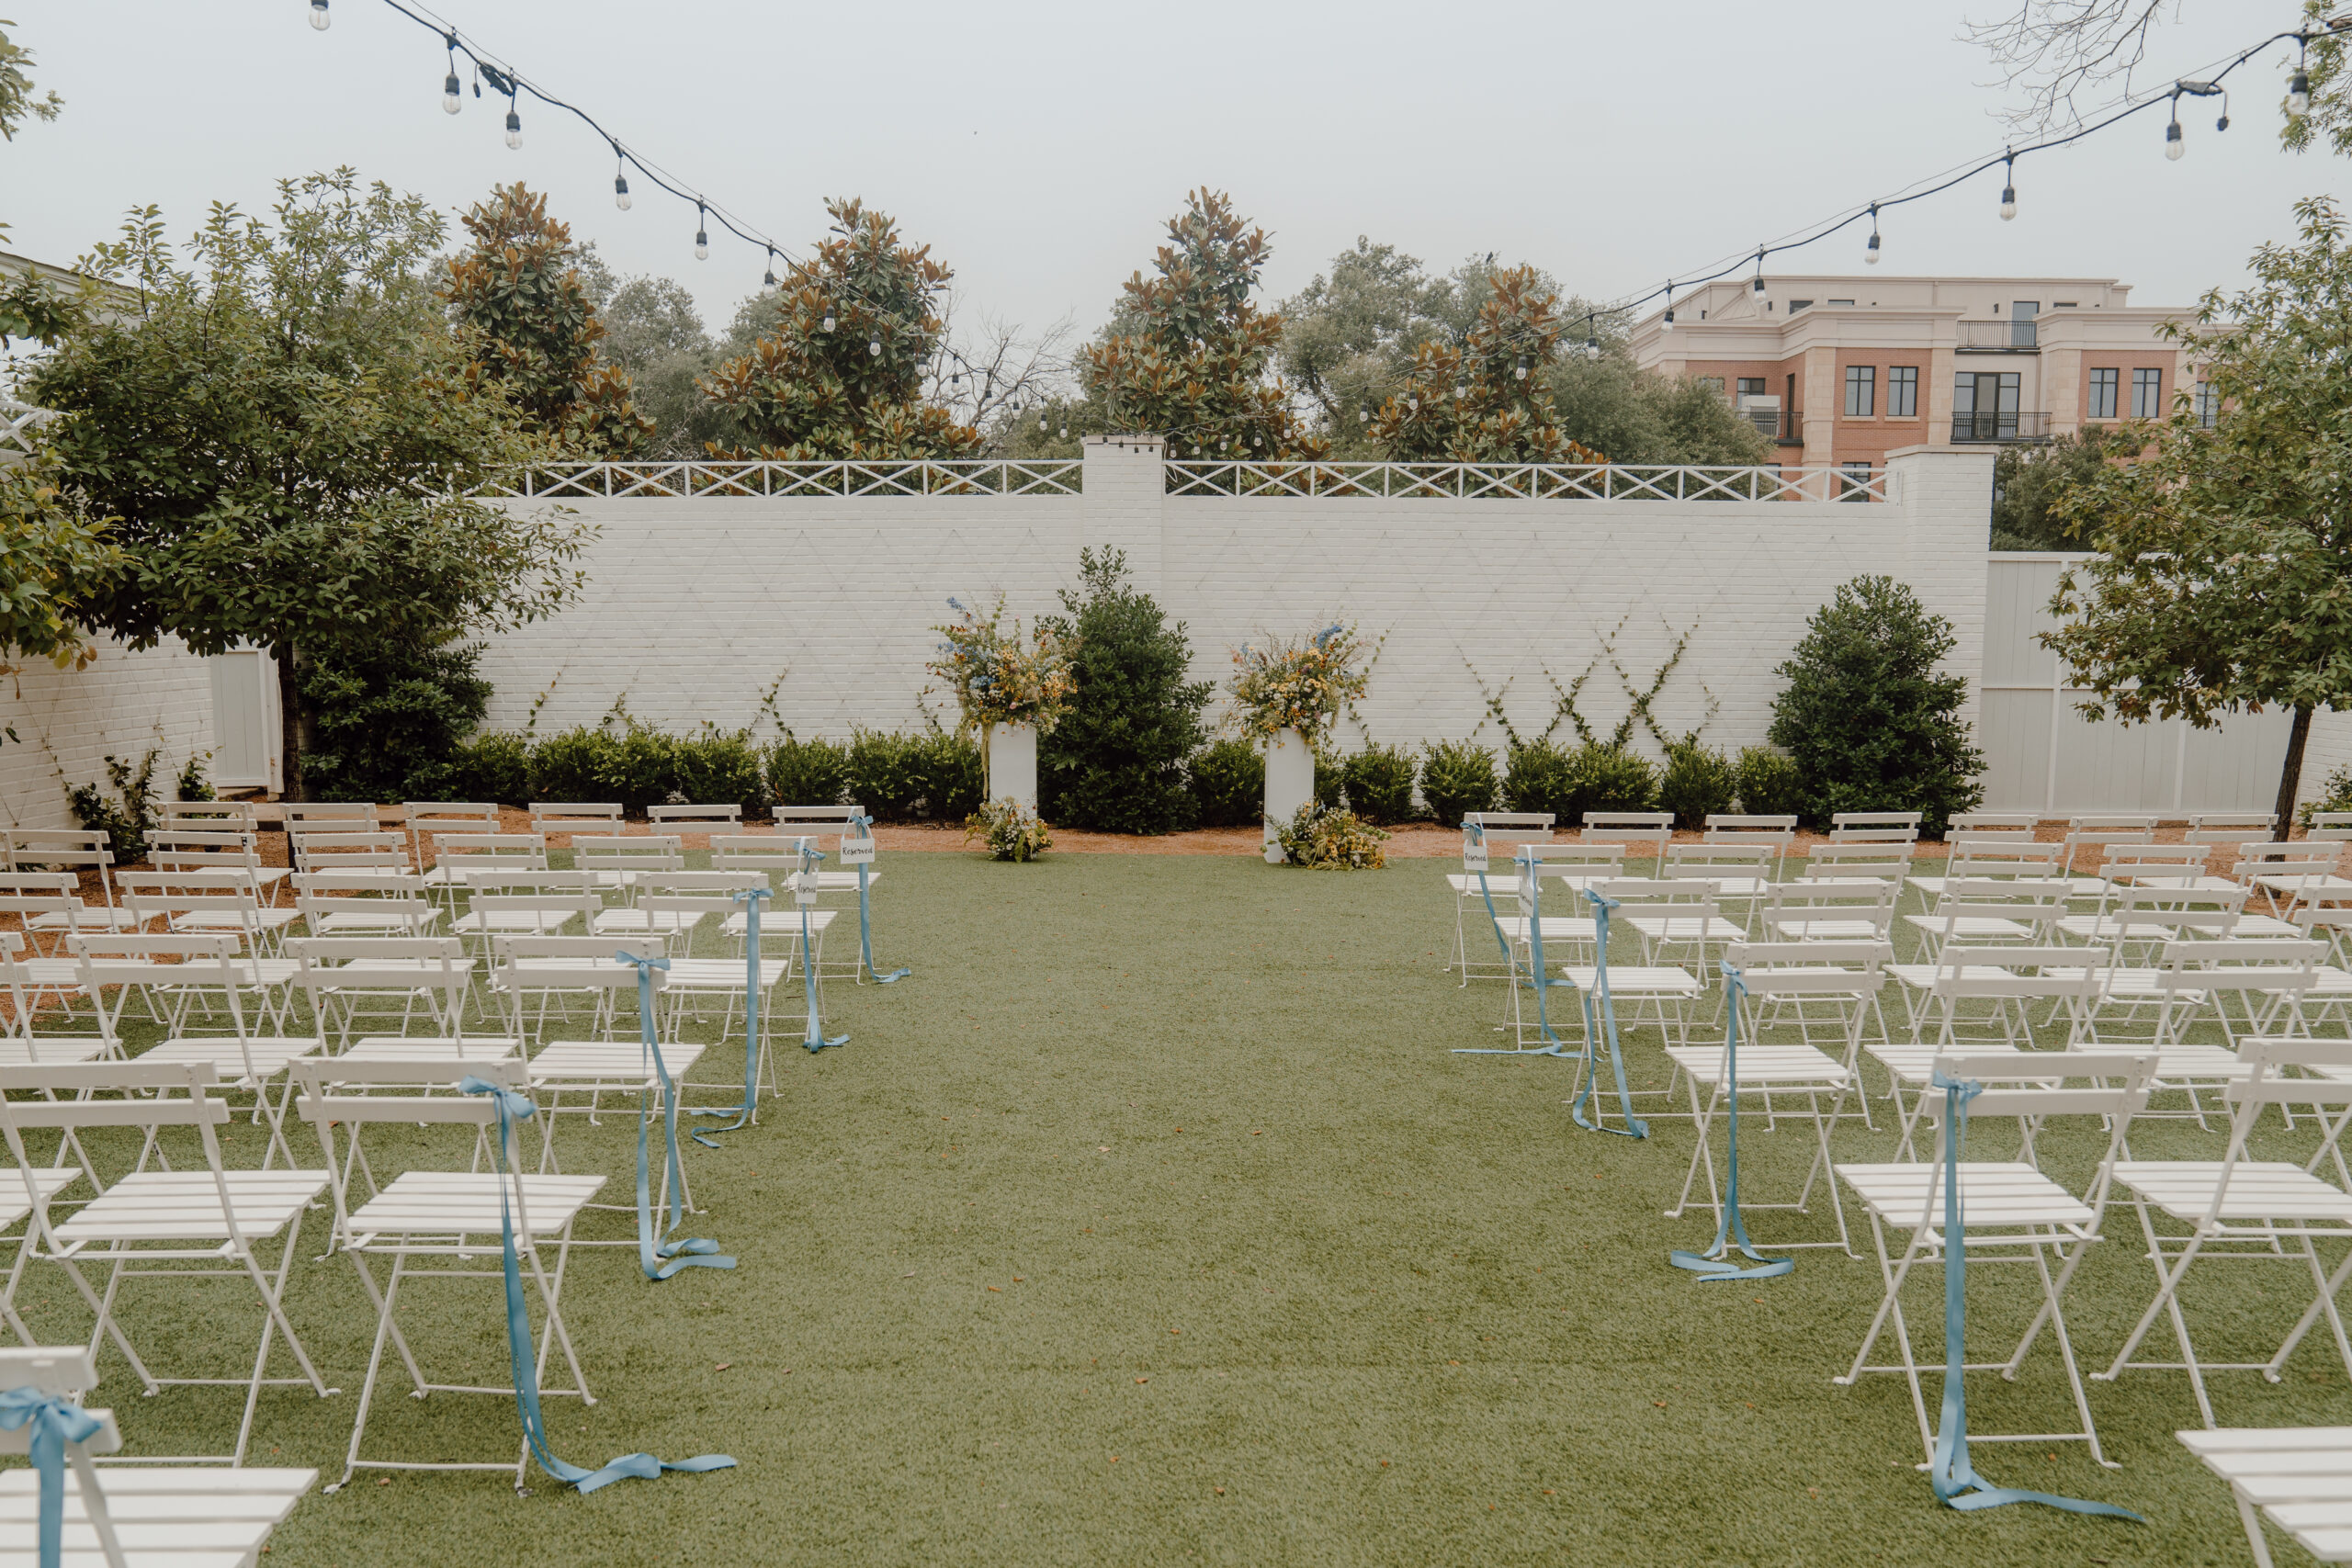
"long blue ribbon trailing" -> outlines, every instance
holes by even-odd
[[[59,1568],[62,1557],[65,1446],[84,1441],[102,1428],[102,1421],[64,1398],[30,1386],[0,1392],[0,1430],[15,1430],[29,1424],[28,1457],[39,1476],[38,1553],[40,1568]]]
[[[1674,1266],[1701,1273],[1702,1282],[1780,1277],[1793,1272],[1792,1258],[1767,1258],[1751,1245],[1739,1206],[1737,1139],[1739,1091],[1736,1054],[1740,1002],[1748,995],[1741,970],[1724,962],[1727,1017],[1725,1078],[1728,1089],[1728,1153],[1723,1212],[1713,1241],[1702,1254],[1676,1249],[1669,1256]],[[1728,1248],[1735,1239],[1740,1253],[1761,1267],[1745,1269],[1730,1260]]]
[[[498,1127],[496,1162],[501,1199],[504,1285],[511,1363],[518,1413],[528,1446],[545,1472],[585,1494],[624,1478],[654,1478],[663,1471],[705,1472],[736,1466],[734,1458],[722,1454],[710,1454],[670,1463],[643,1452],[622,1456],[592,1472],[557,1459],[548,1445],[536,1378],[536,1353],[529,1327],[507,1188],[507,1156],[514,1121],[533,1116],[536,1107],[527,1097],[469,1075],[458,1086],[462,1093],[490,1095],[496,1110]]]
[[[1596,984],[1600,1017],[1596,1019],[1593,994],[1582,998],[1586,1033],[1583,1085],[1572,1107],[1572,1119],[1583,1128],[1645,1139],[1647,1123],[1634,1115],[1618,1036],[1609,977],[1610,913],[1620,905],[1589,886],[1582,893],[1594,908],[1596,923]],[[1605,1023],[1608,1049],[1624,1126],[1613,1129],[1585,1114],[1585,1107],[1597,1087],[1599,1043],[1598,1023]]]
[[[726,1133],[740,1130],[750,1122],[756,1108],[757,1075],[760,1055],[761,936],[761,904],[774,895],[765,887],[750,887],[733,893],[734,901],[746,905],[747,985],[746,989],[746,1055],[743,1099],[738,1107],[697,1110],[692,1113],[697,1116],[735,1115],[736,1121],[710,1132]],[[701,1129],[691,1132],[692,1139],[706,1147],[719,1148]]]
[[[810,917],[818,865],[825,856],[815,849],[813,840],[804,837],[798,840],[799,869],[794,889],[801,927],[801,962],[807,1007],[807,1022],[803,1046],[813,1055],[824,1049],[847,1044],[849,1034],[830,1038],[823,1036],[817,998],[817,983],[810,929]]]
[[[1931,1083],[1946,1094],[1944,1141],[1945,1340],[1946,1357],[1940,1417],[1930,1466],[1930,1480],[1937,1497],[1956,1510],[1972,1511],[2027,1501],[2078,1514],[2115,1517],[2145,1523],[2144,1517],[2113,1505],[2069,1498],[2034,1491],[1995,1487],[1973,1472],[1967,1439],[1963,1373],[1965,1321],[1964,1294],[1966,1255],[1960,1184],[1960,1151],[1965,1131],[1967,1104],[1983,1089],[1980,1083],[1953,1079],[1937,1070]]]
[[[862,860],[857,867],[862,963],[865,971],[877,984],[888,985],[910,975],[910,968],[902,966],[887,975],[880,973],[874,963],[871,945],[868,887],[868,864]],[[872,838],[872,820],[869,815],[853,814],[848,819],[851,836],[868,839]]]
[[[664,1280],[691,1266],[733,1269],[735,1259],[718,1255],[718,1243],[706,1238],[669,1240],[658,1238],[650,1195],[648,1145],[650,1112],[649,1086],[641,1088],[636,1197],[641,1269],[649,1280]],[[652,999],[652,971],[671,967],[668,958],[642,958],[623,950],[616,952],[616,961],[636,966],[639,987],[642,1043],[661,1080],[665,1134],[669,1221],[661,1236],[674,1231],[682,1222],[684,1183],[677,1136],[677,1095],[659,1046]]]
[[[1541,957],[1540,885],[1522,883],[1532,908],[1530,934],[1532,961],[1532,984],[1537,991],[1541,1046],[1454,1048],[1452,1054],[1474,1054],[1557,1057],[1574,1054],[1549,1029],[1545,988],[1568,982],[1549,978]],[[1487,911],[1513,987],[1522,984],[1519,965],[1509,942],[1501,931],[1486,870],[1476,872]],[[1465,819],[1463,827],[1472,843],[1484,848],[1483,825]]]

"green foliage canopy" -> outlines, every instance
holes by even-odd
[[[1192,649],[1182,624],[1170,625],[1158,603],[1128,583],[1124,551],[1080,552],[1080,589],[1061,593],[1065,615],[1041,620],[1040,629],[1053,632],[1072,652],[1075,691],[1057,727],[1040,746],[1041,806],[1046,818],[1070,827],[1156,835],[1193,827],[1198,807],[1185,785],[1182,764],[1203,741],[1201,713],[1214,694],[1214,682],[1188,681]]]

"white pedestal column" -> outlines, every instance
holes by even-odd
[[[1303,736],[1293,728],[1280,729],[1268,744],[1265,760],[1263,812],[1271,820],[1286,824],[1314,795],[1314,757]],[[1269,863],[1281,863],[1283,857],[1271,822],[1265,828],[1265,858]]]
[[[1037,732],[1033,725],[1012,723],[988,727],[984,740],[987,750],[989,797],[994,800],[1012,796],[1034,814],[1037,808]]]

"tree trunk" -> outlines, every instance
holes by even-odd
[[[2314,710],[2307,705],[2295,708],[2275,807],[2278,837],[2283,840],[2291,836],[2296,805],[2306,747]]]
[[[296,670],[296,651],[291,644],[276,644],[272,650],[277,671],[280,705],[281,800],[295,802],[307,801],[301,764],[303,746],[302,708]]]

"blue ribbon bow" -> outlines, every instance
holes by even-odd
[[[1596,989],[1600,1004],[1600,1021],[1605,1023],[1609,1054],[1624,1127],[1611,1128],[1584,1113],[1598,1084],[1598,1039],[1593,994],[1581,998],[1586,1031],[1582,1087],[1572,1107],[1572,1119],[1583,1128],[1645,1139],[1646,1122],[1634,1116],[1619,1041],[1609,977],[1610,915],[1620,904],[1588,886],[1582,893],[1594,908],[1596,923]],[[1532,856],[1527,869],[1532,873]]]
[[[38,1552],[40,1568],[60,1568],[63,1516],[63,1476],[66,1445],[83,1442],[101,1429],[103,1422],[65,1398],[28,1386],[0,1392],[0,1430],[14,1430],[30,1424],[29,1461],[39,1473]]]
[[[637,1211],[641,1269],[650,1280],[663,1280],[692,1266],[733,1269],[733,1258],[718,1256],[718,1243],[705,1238],[657,1240],[650,1194],[648,1147],[649,1087],[640,1089],[639,1134],[637,1161]],[[640,958],[624,950],[616,953],[616,961],[636,966],[640,1007],[641,1039],[662,1087],[670,1220],[662,1234],[665,1236],[681,1224],[684,1184],[677,1137],[677,1096],[658,1043],[652,1000],[652,971],[670,969],[668,958]]]
[[[1746,1231],[1739,1205],[1737,1137],[1739,1092],[1736,1055],[1740,1002],[1748,995],[1741,971],[1726,962],[1723,965],[1726,987],[1727,1023],[1725,1075],[1729,1090],[1728,1156],[1723,1212],[1713,1241],[1704,1252],[1696,1254],[1678,1249],[1669,1254],[1674,1266],[1701,1273],[1702,1282],[1780,1277],[1792,1272],[1792,1258],[1768,1259],[1754,1247]],[[1740,1253],[1761,1267],[1743,1269],[1729,1259],[1729,1247],[1735,1240]]]
[[[888,985],[910,975],[910,968],[902,966],[887,975],[878,972],[872,956],[868,890],[868,865],[862,861],[857,867],[859,900],[861,957],[865,971],[879,984]],[[870,816],[853,813],[848,819],[851,836],[867,838],[872,836],[872,819]]]
[[[801,927],[801,961],[807,1006],[807,1028],[802,1044],[812,1055],[827,1048],[847,1044],[849,1034],[830,1038],[823,1036],[817,998],[817,985],[810,931],[809,904],[796,897]],[[797,841],[800,876],[815,877],[818,864],[825,858],[814,846],[813,840],[804,837]]]
[[[735,1132],[748,1124],[755,1111],[759,1057],[759,1002],[761,991],[761,904],[774,895],[765,887],[750,887],[733,893],[733,901],[746,905],[747,987],[746,991],[746,1055],[743,1099],[737,1108],[699,1109],[691,1113],[697,1116],[734,1115],[737,1119],[726,1126],[708,1130],[717,1133]],[[719,1148],[701,1129],[691,1132],[692,1139],[706,1147]]]
[[[619,1457],[593,1472],[557,1459],[548,1444],[536,1379],[536,1358],[521,1278],[507,1187],[507,1154],[514,1122],[533,1116],[536,1107],[527,1097],[469,1075],[458,1085],[462,1093],[490,1096],[497,1112],[498,1133],[495,1158],[501,1198],[503,1269],[510,1357],[518,1413],[529,1448],[547,1473],[585,1494],[624,1478],[654,1478],[664,1471],[696,1472],[735,1467],[736,1460],[725,1454],[710,1454],[668,1463],[642,1452]]]
[[[1943,1206],[1946,1260],[1945,1368],[1939,1424],[1930,1466],[1930,1481],[1937,1497],[1955,1510],[1973,1511],[2029,1501],[2079,1514],[2115,1517],[2145,1523],[2144,1517],[2113,1505],[2063,1497],[2035,1491],[1995,1487],[1973,1472],[1967,1441],[1964,1383],[1964,1292],[1966,1255],[1960,1188],[1960,1150],[1965,1131],[1967,1103],[1982,1090],[1981,1083],[1952,1079],[1939,1070],[1933,1073],[1932,1087],[1945,1090]]]

